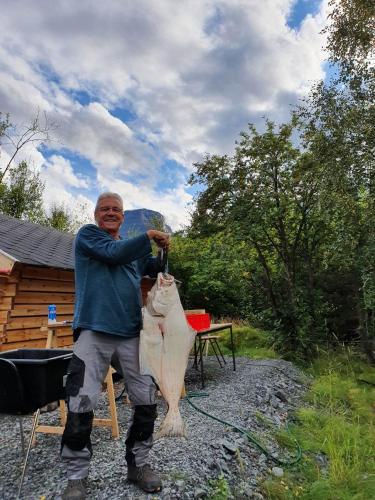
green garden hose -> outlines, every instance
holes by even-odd
[[[248,431],[241,428],[231,423],[214,416],[206,412],[197,406],[192,402],[190,398],[197,397],[206,397],[210,395],[208,393],[200,392],[190,392],[184,397],[187,401],[195,410],[212,419],[227,426],[240,433],[246,436],[248,440],[254,444],[257,448],[261,450],[263,454],[279,465],[286,466],[286,467],[291,466],[299,462],[302,456],[302,450],[298,442],[294,440],[296,444],[296,456],[290,461],[285,461],[281,460],[276,457],[259,443],[256,439],[253,434]]]

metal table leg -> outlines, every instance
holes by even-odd
[[[233,337],[232,326],[228,327],[230,328],[231,348],[232,352],[233,370],[234,371],[236,371],[235,354],[234,348]]]
[[[201,385],[202,389],[203,389],[205,385],[204,382],[204,377],[203,358],[203,347],[202,342],[200,334],[198,337],[199,343],[200,365],[201,377]]]

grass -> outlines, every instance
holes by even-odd
[[[250,326],[241,326],[233,329],[233,336],[236,354],[236,355],[245,356],[255,359],[273,359],[279,357],[272,347],[272,343],[270,335],[265,332]],[[230,354],[230,331],[225,331],[220,334],[220,346],[225,354]]]
[[[289,469],[284,468],[284,476],[280,478],[271,477],[264,481],[261,486],[265,497],[272,500],[291,500],[297,498],[305,500],[368,500],[375,497],[375,369],[366,364],[357,353],[348,348],[341,348],[336,351],[319,353],[310,366],[304,366],[303,370],[312,377],[312,382],[306,394],[306,403],[293,414],[294,420],[287,431],[278,432],[276,436],[281,445],[295,450],[295,438],[300,444],[304,453],[301,461]],[[272,346],[271,339],[267,333],[249,326],[234,327],[236,356],[247,356],[254,359],[279,357]],[[222,478],[212,486],[212,499],[228,498],[227,486]],[[230,333],[225,331],[220,337],[220,345],[226,354],[230,354]]]
[[[299,409],[296,413],[296,422],[290,427],[290,435],[282,432],[277,436],[280,443],[293,448],[293,438],[298,440],[304,451],[303,459],[298,465],[288,471],[282,479],[269,479],[262,484],[267,498],[285,500],[296,498],[312,500],[367,500],[375,497],[375,421],[374,417],[375,389],[370,384],[361,382],[361,376],[366,372],[369,378],[374,375],[375,369],[371,369],[352,352],[344,349],[339,352],[321,354],[311,365],[307,371],[314,376],[314,380],[306,396],[306,406]]]

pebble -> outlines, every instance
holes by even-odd
[[[235,445],[227,440],[223,440],[222,439],[221,444],[225,449],[227,451],[231,454],[233,455],[237,452],[238,448],[239,447]]]
[[[284,473],[283,469],[279,467],[273,467],[271,471],[272,474],[276,477],[283,477]]]
[[[109,428],[94,427],[92,435],[94,454],[90,468],[89,491],[88,500],[150,500],[156,498],[163,500],[177,499],[190,500],[210,497],[210,485],[222,472],[233,493],[241,491],[241,498],[264,498],[260,491],[259,482],[267,476],[267,470],[272,464],[245,436],[218,422],[196,411],[184,400],[179,405],[187,430],[187,439],[176,438],[156,440],[150,455],[150,464],[162,475],[164,489],[160,495],[145,495],[134,485],[126,482],[125,449],[126,432],[131,415],[130,407],[122,401],[116,403],[120,428],[120,439],[112,440]],[[254,433],[269,443],[269,447],[283,459],[286,450],[279,449],[270,427],[259,423],[255,415],[259,412],[279,422],[284,422],[287,411],[301,405],[305,386],[292,380],[300,380],[300,373],[291,363],[281,360],[258,360],[252,360],[240,357],[236,359],[237,370],[233,371],[230,359],[221,369],[215,357],[205,358],[206,386],[204,390],[210,396],[193,399],[196,406],[218,418]],[[66,485],[65,468],[59,457],[60,436],[39,433],[37,445],[31,449],[28,467],[21,497],[22,500],[37,499],[44,495],[48,499],[60,497]],[[0,470],[7,473],[0,476],[0,500],[13,500],[16,496],[22,461],[18,421],[15,417],[0,415]],[[201,392],[199,372],[189,366],[185,382],[187,391]],[[58,425],[58,410],[41,415],[40,424]],[[105,418],[109,415],[105,394],[101,394],[96,417]],[[159,397],[157,429],[164,417],[167,407],[165,402]],[[23,418],[26,441],[30,433],[32,418],[27,416]],[[277,394],[280,390],[289,396],[287,403]],[[236,458],[237,449],[240,453],[241,471]],[[121,393],[122,383],[117,382],[116,393]],[[282,369],[288,376],[271,367]],[[246,485],[242,482],[246,476]]]

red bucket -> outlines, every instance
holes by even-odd
[[[210,316],[207,312],[203,314],[186,314],[186,318],[191,327],[195,330],[198,331],[204,330],[209,328],[211,323]]]

